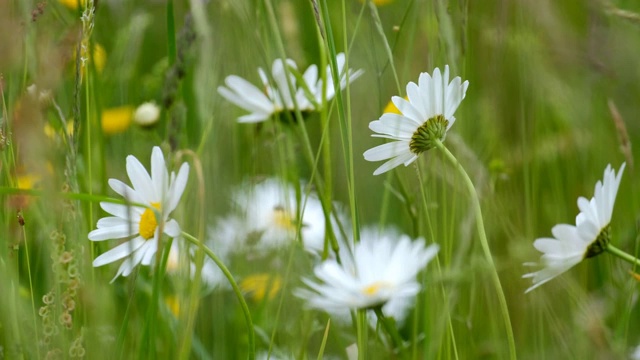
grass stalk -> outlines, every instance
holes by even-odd
[[[456,169],[462,177],[469,192],[473,207],[476,214],[476,225],[482,249],[486,260],[492,269],[491,277],[499,300],[500,308],[502,314],[507,335],[507,340],[509,348],[509,355],[511,359],[517,359],[516,353],[515,342],[507,303],[497,270],[496,266],[493,260],[489,246],[485,230],[481,207],[477,193],[473,183],[464,169],[455,157],[444,145],[440,140],[436,139],[434,141],[437,148],[443,152],[448,160]]]

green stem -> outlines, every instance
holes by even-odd
[[[361,309],[357,311],[357,319],[356,323],[358,355],[358,360],[367,360],[368,333],[367,310],[365,309]]]
[[[492,257],[487,238],[484,226],[481,208],[477,192],[469,176],[455,157],[444,145],[439,139],[434,140],[435,146],[443,152],[445,156],[458,171],[464,180],[471,197],[472,205],[476,215],[476,225],[481,244],[486,260],[492,268],[492,278],[498,297],[502,314],[504,320],[507,333],[507,338],[509,349],[511,359],[516,359],[516,353],[515,342],[506,299],[495,264]]]
[[[60,196],[67,199],[85,201],[91,201],[104,202],[147,208],[149,208],[149,205],[131,202],[124,199],[118,199],[100,195],[82,193],[66,192],[58,192],[53,194],[56,196]],[[44,192],[40,190],[25,189],[21,189],[13,187],[4,187],[0,186],[0,195],[25,195],[37,197],[41,197],[52,194],[51,192]]]
[[[617,248],[610,244],[608,244],[605,249],[608,252],[628,262],[633,265],[639,265],[640,267],[640,259],[637,258]]]
[[[168,0],[166,6],[166,12],[167,34],[167,48],[169,61],[170,65],[175,64],[177,55],[177,50],[175,29],[174,10],[174,5],[173,0]]]
[[[240,289],[229,270],[215,254],[205,245],[193,236],[183,231],[182,236],[189,242],[197,246],[201,247],[209,258],[216,263],[229,282],[239,302],[243,312],[248,330],[249,356],[247,357],[251,360],[255,359],[255,336],[254,329],[249,309]]]
[[[397,329],[382,312],[382,305],[373,308],[374,311],[377,317],[379,322],[381,322],[385,330],[389,335],[392,340],[394,350],[395,348],[400,353],[402,352],[404,345],[403,347],[404,342]]]
[[[30,256],[25,228],[22,225],[22,232],[23,238],[25,245],[25,253],[26,257],[28,278],[29,284],[30,296],[32,308],[32,312],[34,325],[34,331],[35,335],[36,343],[39,344],[39,334],[38,336],[39,331],[37,325],[37,320],[36,309],[34,299],[34,291],[32,277],[30,261]],[[36,345],[37,354],[40,359],[40,347]]]
[[[151,299],[147,313],[143,332],[139,359],[147,358],[150,359],[155,358],[157,355],[154,344],[156,335],[157,328],[156,324],[158,315],[156,310],[161,296],[163,280],[173,239],[169,238],[162,252],[162,257],[156,256],[156,269],[153,278]],[[162,236],[163,232],[162,225],[160,225],[160,229],[158,231]],[[158,247],[160,250],[161,241],[161,237],[158,241]],[[156,218],[161,217],[156,214]],[[144,354],[148,355],[145,358]]]

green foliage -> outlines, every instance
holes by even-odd
[[[188,267],[160,276],[162,261],[109,283],[118,266],[91,267],[92,260],[114,246],[114,241],[89,242],[87,235],[105,214],[98,203],[117,196],[106,183],[111,177],[127,182],[125,158],[132,154],[146,165],[153,146],[162,146],[171,170],[188,160],[192,166],[188,186],[174,215],[183,230],[210,246],[217,222],[235,209],[230,196],[242,183],[277,176],[296,186],[298,200],[314,189],[319,195],[326,217],[342,206],[347,214],[338,227],[329,224],[325,256],[333,250],[342,234],[356,239],[362,226],[391,227],[441,247],[438,259],[419,275],[423,290],[406,320],[396,325],[406,344],[401,356],[393,353],[391,339],[382,325],[363,334],[367,320],[355,312],[345,321],[336,321],[323,312],[307,309],[295,293],[320,259],[305,252],[299,242],[272,252],[237,255],[226,264],[237,282],[256,274],[271,274],[267,290],[279,283],[276,294],[255,298],[243,291],[255,332],[256,352],[278,358],[346,358],[348,345],[366,341],[368,358],[509,358],[506,330],[492,274],[475,229],[474,212],[464,180],[438,148],[423,153],[416,163],[376,177],[370,175],[378,165],[364,161],[362,152],[383,142],[370,136],[369,122],[379,118],[392,95],[405,96],[405,84],[444,64],[471,84],[445,143],[468,173],[480,198],[489,246],[507,301],[518,358],[625,358],[639,343],[638,278],[631,266],[607,254],[591,258],[528,295],[525,262],[537,261],[540,254],[531,245],[537,237],[550,237],[552,225],[574,222],[578,196],[590,197],[606,165],[627,163],[610,226],[611,243],[631,254],[639,254],[639,184],[634,166],[640,135],[640,122],[635,119],[640,96],[640,5],[633,1],[576,2],[484,0],[396,0],[384,5],[354,0],[236,0],[180,2],[97,1],[92,33],[81,34],[83,8],[70,9],[58,1],[13,0],[0,3],[0,96],[0,203],[0,359],[65,358],[245,358],[252,340],[241,304],[229,285],[207,290],[190,276]],[[275,58],[295,59],[297,79],[310,64],[317,64],[322,79],[327,65],[336,72],[335,54],[347,52],[349,67],[366,71],[320,111],[310,114],[297,110],[260,124],[238,124],[235,119],[246,114],[216,92],[233,73],[261,87],[257,68],[270,69]],[[132,123],[122,133],[106,134],[100,126],[105,110],[119,106],[135,106],[152,100],[162,108],[159,122],[147,128]],[[75,57],[82,46],[103,46],[107,58],[101,64],[95,51],[81,71]],[[35,83],[35,96],[26,90]]]

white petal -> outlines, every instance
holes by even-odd
[[[419,126],[428,119],[423,118],[419,111],[415,109],[415,108],[411,103],[406,100],[402,98],[397,96],[393,96],[392,101],[394,104],[403,115],[409,119],[415,122],[416,125]]]
[[[131,206],[119,204],[110,203],[106,202],[101,202],[100,207],[105,211],[112,215],[116,216],[120,218],[129,220],[134,221],[140,218],[145,209],[137,206]]]
[[[145,199],[133,189],[121,181],[116,179],[109,179],[108,182],[109,186],[117,193],[129,201],[136,203],[142,204],[147,203]]]
[[[419,87],[414,82],[409,82],[406,87],[407,95],[410,102],[414,107],[420,114],[420,119],[428,119],[427,115],[429,112],[427,105],[425,101],[423,101]]]
[[[225,99],[246,110],[252,112],[263,112],[268,113],[273,111],[273,103],[265,94],[248,81],[240,77],[234,75],[226,77],[225,82],[232,91],[224,87],[218,87],[218,91]]]
[[[152,151],[151,160],[151,176],[152,182],[154,186],[155,196],[156,199],[163,199],[166,195],[167,190],[169,186],[169,178],[163,154],[161,150],[158,146],[154,146]]]
[[[377,133],[389,135],[399,140],[401,139],[410,140],[413,135],[418,128],[414,121],[401,115],[389,113],[386,113],[378,120],[370,122],[369,128]]]
[[[181,230],[179,224],[174,220],[172,219],[165,223],[164,228],[164,233],[173,238],[178,238],[181,234]]]
[[[239,117],[237,121],[240,123],[255,123],[265,121],[269,119],[271,115],[271,113],[251,113],[253,114],[246,115]]]
[[[156,198],[155,195],[154,186],[148,173],[141,163],[134,156],[130,155],[126,157],[126,167],[129,178],[134,188],[145,200],[144,204],[149,204],[153,202],[157,202],[161,199]]]
[[[137,227],[133,227],[129,224],[108,227],[96,229],[90,232],[88,235],[89,240],[96,241],[101,241],[105,240],[125,238],[137,233],[138,230]]]
[[[123,219],[119,217],[105,217],[100,219],[99,219],[97,223],[97,228],[104,228],[108,227],[126,225],[130,226],[134,226],[137,225],[133,222],[130,222],[125,219]]]
[[[183,163],[181,166],[177,176],[173,182],[172,180],[171,188],[169,189],[168,200],[165,211],[167,217],[177,206],[186,187],[188,181],[189,169],[190,168],[188,163]]]
[[[401,155],[388,161],[374,171],[373,175],[378,175],[388,171],[402,164],[408,163],[411,158],[412,158],[414,154],[410,152],[409,153]]]
[[[429,119],[430,118],[436,115],[444,115],[444,109],[443,105],[444,99],[443,100],[444,94],[443,95],[444,89],[442,82],[442,77],[439,68],[435,68],[433,72],[431,85],[432,85],[430,93],[432,108],[431,107],[432,112],[431,114],[427,114]]]
[[[142,246],[146,241],[141,237],[136,237],[136,238],[121,244],[106,252],[97,257],[92,263],[94,267],[98,267],[106,264],[114,262],[128,256]]]
[[[404,154],[410,153],[409,142],[405,141],[394,141],[377,146],[364,152],[364,156],[365,160],[370,161],[377,161],[384,160]]]

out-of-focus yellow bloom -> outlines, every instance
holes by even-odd
[[[386,106],[383,111],[383,113],[392,113],[402,115],[398,108],[395,105],[392,101],[389,101],[389,102]],[[409,97],[405,96],[405,100],[408,100],[408,98]]]
[[[89,59],[85,62],[81,62],[82,71],[85,72],[88,64],[87,62],[93,61],[97,72],[101,73],[106,65],[107,57],[106,51],[102,45],[95,43],[93,46],[93,50],[90,54],[85,50],[81,50],[82,59]],[[76,67],[75,66],[76,52],[74,48],[73,53],[73,59],[72,66]]]
[[[273,300],[281,288],[282,286],[282,281],[280,276],[267,274],[257,274],[255,275],[250,275],[242,280],[239,285],[240,289],[244,292],[256,302],[261,302],[265,297],[268,290],[268,299]]]
[[[43,128],[44,132],[45,135],[52,140],[56,138],[58,131],[57,129],[56,129],[48,123],[46,123]],[[66,128],[67,134],[72,135],[74,131],[74,124],[73,119],[69,119],[67,123]]]
[[[107,58],[106,52],[104,48],[99,44],[96,43],[93,47],[93,54],[90,54],[90,59],[92,59],[95,65],[97,71],[100,73],[102,72],[105,66]]]
[[[102,112],[101,125],[103,133],[107,135],[111,135],[121,133],[127,130],[132,122],[132,118],[134,109],[132,106],[122,106],[119,107],[107,109]]]
[[[375,5],[380,6],[386,5],[391,3],[395,0],[371,0]],[[360,2],[364,2],[366,0],[360,0]]]
[[[20,189],[27,190],[32,189],[40,182],[41,178],[39,175],[33,174],[25,174],[21,175],[18,175],[16,181],[17,179],[17,188]]]
[[[177,318],[179,317],[180,313],[180,302],[177,296],[175,295],[170,295],[165,297],[165,303],[173,315]]]
[[[58,0],[59,2],[60,3],[70,9],[75,10],[77,9],[79,4],[83,7],[85,6],[86,0]]]

